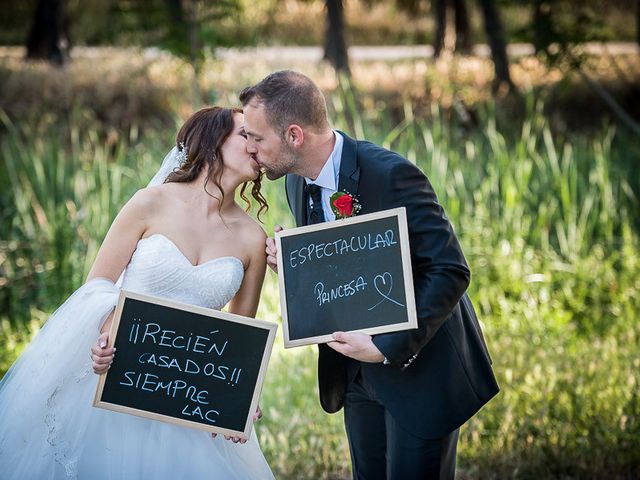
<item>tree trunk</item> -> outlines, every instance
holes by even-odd
[[[433,0],[434,7],[436,26],[434,41],[433,45],[434,49],[434,57],[437,58],[441,55],[442,50],[444,47],[444,43],[447,23],[446,19],[447,5],[447,0]]]
[[[186,57],[192,69],[191,87],[192,93],[192,104],[194,109],[199,109],[203,102],[203,97],[199,82],[201,73],[201,55],[202,43],[200,40],[199,30],[200,26],[198,17],[197,2],[193,0],[165,0],[169,16],[169,24],[170,36],[178,46],[178,50],[180,54]]]
[[[436,28],[433,46],[435,59],[440,57],[444,48],[448,32],[455,40],[452,49],[467,55],[471,50],[470,28],[467,10],[465,0],[434,0],[434,4]],[[453,15],[455,23],[455,31],[448,20]]]
[[[32,25],[26,43],[28,59],[42,59],[58,65],[63,65],[69,57],[69,45],[67,20],[64,14],[64,0],[39,0],[37,4]]]
[[[169,16],[171,24],[174,28],[178,27],[183,29],[185,25],[184,13],[183,9],[182,0],[166,0],[167,7],[169,12]]]
[[[343,0],[325,0],[325,4],[327,15],[327,21],[325,34],[324,53],[324,59],[330,62],[337,72],[350,73],[349,67],[348,54],[345,40],[344,17],[344,9]]]
[[[479,0],[483,16],[485,29],[491,50],[492,61],[494,63],[495,77],[493,84],[494,91],[505,87],[508,91],[516,90],[510,76],[508,60],[502,25],[499,14],[496,8],[493,0]]]
[[[471,53],[471,37],[469,19],[466,4],[466,0],[453,0],[453,5],[455,13],[455,25],[456,35],[455,50],[460,53],[467,54]]]
[[[551,41],[556,37],[553,30],[552,13],[550,2],[549,0],[534,0],[533,25],[533,42],[536,53],[546,52]]]
[[[637,0],[636,3],[636,40],[639,45],[640,45],[640,0]]]
[[[193,69],[193,83],[192,87],[193,91],[193,105],[195,109],[199,109],[203,102],[203,98],[199,83],[201,72],[201,56],[202,44],[199,35],[199,26],[195,2],[191,2],[190,8],[191,7],[188,24],[189,42],[189,57],[191,65]]]

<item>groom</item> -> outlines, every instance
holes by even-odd
[[[329,413],[338,412],[343,406],[354,479],[395,479],[454,478],[458,429],[499,391],[477,318],[465,290],[469,283],[470,273],[455,234],[428,180],[418,168],[401,156],[371,143],[352,139],[343,133],[331,129],[327,119],[325,99],[319,89],[308,77],[294,71],[280,71],[271,74],[254,86],[244,89],[239,96],[244,108],[248,149],[272,181],[286,174],[286,192],[289,205],[298,225],[335,220],[329,204],[329,197],[338,190],[358,196],[362,214],[403,206],[407,212],[418,323],[418,329],[372,336],[361,333],[335,332],[333,341],[319,347],[318,373],[321,405]],[[268,263],[276,271],[276,246],[271,237],[267,242]]]

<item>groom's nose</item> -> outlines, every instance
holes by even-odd
[[[248,153],[253,154],[257,153],[257,149],[254,141],[250,139],[247,139],[246,145],[246,149]]]

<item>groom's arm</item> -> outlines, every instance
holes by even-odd
[[[435,192],[425,175],[414,165],[393,153],[389,153],[390,157],[385,164],[391,166],[386,175],[384,198],[386,202],[385,208],[407,207],[407,214],[418,325],[417,329],[374,336],[372,341],[390,363],[405,368],[428,343],[447,319],[465,291],[470,281],[470,272],[453,228],[438,201]]]

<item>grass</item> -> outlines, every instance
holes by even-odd
[[[460,478],[635,478],[640,475],[639,324],[640,291],[639,180],[634,163],[640,154],[640,141],[606,124],[590,135],[568,136],[553,130],[540,100],[530,95],[522,119],[505,126],[494,103],[477,107],[477,128],[469,129],[450,119],[446,110],[430,105],[428,117],[410,100],[400,103],[394,117],[383,107],[363,105],[372,97],[355,96],[344,83],[328,99],[335,126],[383,144],[407,156],[427,173],[459,236],[473,273],[470,293],[483,323],[502,392],[462,429],[458,461]],[[80,286],[112,217],[128,197],[151,177],[173,137],[154,125],[127,129],[129,136],[109,137],[109,129],[81,109],[70,109],[64,117],[46,116],[37,122],[16,122],[5,115],[0,143],[0,305],[0,370],[4,372],[49,313],[74,289]],[[341,415],[324,415],[317,401],[315,349],[309,346],[285,351],[277,339],[261,402],[265,415],[257,427],[263,449],[278,478],[346,478],[350,469]],[[271,207],[263,222],[268,233],[276,223],[292,226],[281,182],[267,182],[264,188]],[[257,317],[279,322],[276,276],[268,273]]]

